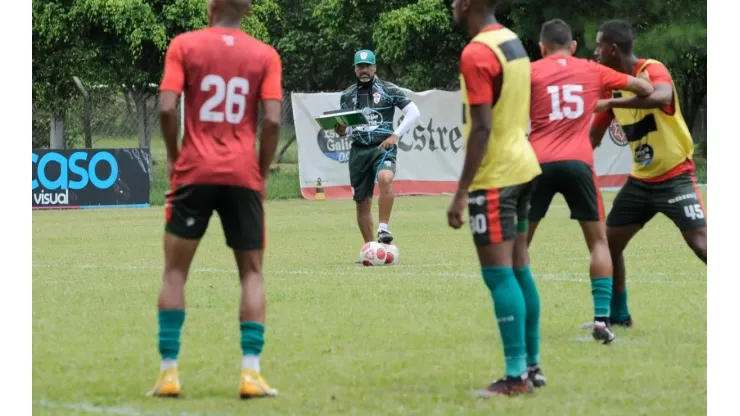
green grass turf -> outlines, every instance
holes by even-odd
[[[354,264],[361,244],[351,201],[279,201],[267,203],[269,237],[266,255],[267,330],[262,362],[264,375],[280,392],[279,398],[245,402],[236,398],[240,359],[237,311],[239,289],[232,256],[225,248],[219,220],[215,217],[195,259],[186,295],[188,310],[182,341],[180,365],[184,396],[178,400],[151,399],[143,395],[153,385],[158,369],[156,306],[162,262],[163,208],[136,210],[90,210],[33,213],[33,410],[40,415],[116,414],[301,415],[481,415],[485,414],[600,415],[689,415],[706,413],[706,268],[685,245],[678,231],[665,217],[658,217],[634,239],[627,252],[629,303],[637,325],[633,330],[617,329],[618,343],[603,347],[578,326],[592,317],[587,252],[576,223],[570,221],[563,201],[558,197],[540,228],[530,254],[541,297],[542,358],[549,385],[530,397],[479,399],[469,396],[472,389],[481,388],[503,373],[503,359],[490,297],[481,279],[468,228],[457,231],[447,228],[445,212],[450,197],[398,197],[391,225],[400,251],[400,265],[368,269]],[[604,195],[610,208],[613,194]]]

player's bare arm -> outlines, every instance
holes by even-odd
[[[590,131],[590,139],[593,150],[599,147],[607,130],[608,127],[591,126]]]
[[[649,80],[644,79],[631,76],[628,76],[628,80],[627,83],[623,89],[634,93],[640,97],[647,97],[651,95],[655,90],[654,86],[650,82]]]
[[[665,107],[672,105],[673,97],[673,87],[666,83],[661,83],[654,85],[654,91],[649,95],[645,97],[633,96],[635,97],[626,97],[609,99],[607,105],[608,109],[615,108],[649,109]],[[643,71],[640,75],[642,80],[649,82],[649,75],[647,71]]]
[[[471,129],[467,144],[463,170],[458,184],[458,188],[454,198],[448,210],[448,222],[449,226],[455,229],[459,229],[463,223],[463,214],[467,205],[468,191],[486,152],[491,131],[492,119],[492,103],[471,105],[470,109],[471,121]]]
[[[279,132],[281,124],[281,114],[282,102],[278,100],[264,100],[262,104],[264,115],[260,137],[260,171],[263,179],[267,178],[269,174],[269,169],[275,153],[278,141]]]
[[[177,106],[179,95],[171,91],[161,91],[159,99],[159,113],[161,129],[165,143],[167,156],[167,160],[172,163],[177,159],[179,152],[177,139],[179,119],[178,115]]]

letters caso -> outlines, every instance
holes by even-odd
[[[110,188],[116,181],[118,177],[118,163],[112,154],[104,151],[92,153],[83,151],[72,153],[69,157],[55,152],[44,153],[40,158],[36,152],[32,152],[32,165],[37,178],[32,180],[32,191],[40,187],[51,191],[59,189],[64,190],[68,189],[77,190],[84,189],[90,182],[95,188],[102,189]],[[101,163],[107,163],[110,169],[110,173],[106,179],[97,177],[96,167]],[[54,163],[58,165],[58,177],[48,177],[47,172]],[[89,154],[93,155],[88,163]]]

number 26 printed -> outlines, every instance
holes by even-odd
[[[229,79],[227,83],[223,77],[211,74],[205,76],[201,83],[201,91],[208,92],[215,88],[214,94],[201,106],[199,117],[201,121],[219,123],[225,120],[231,124],[239,124],[243,119],[246,109],[246,97],[249,92],[249,81],[241,77],[236,77]],[[223,102],[225,98],[225,105],[223,113],[214,109]]]

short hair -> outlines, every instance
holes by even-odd
[[[562,47],[569,46],[573,40],[571,27],[566,22],[561,19],[553,19],[543,23],[541,28],[540,39],[547,47]]]
[[[619,48],[621,52],[627,54],[632,52],[634,33],[631,24],[626,21],[616,19],[614,20],[610,20],[602,24],[599,30],[601,33],[601,41],[610,44],[615,44]]]

